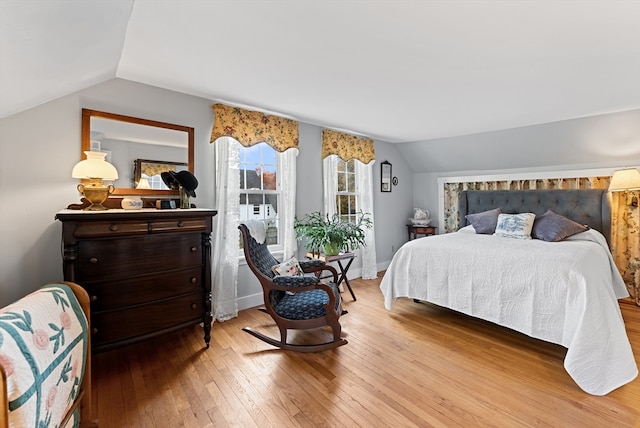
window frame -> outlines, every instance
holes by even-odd
[[[239,152],[239,156],[240,160],[239,165],[240,174],[244,174],[240,181],[246,186],[239,189],[239,198],[246,196],[246,209],[243,210],[239,200],[239,220],[244,220],[243,215],[243,211],[254,213],[256,205],[249,203],[249,195],[260,195],[264,202],[267,195],[275,195],[277,199],[277,203],[278,209],[276,210],[277,228],[277,244],[268,244],[269,252],[276,253],[283,251],[282,236],[283,220],[280,209],[283,202],[283,192],[281,179],[282,173],[282,160],[277,151],[264,141],[255,145],[248,147],[240,145]],[[262,168],[266,165],[271,166],[275,166],[276,184],[276,189],[265,189],[264,176],[259,175],[260,179],[261,188],[255,188],[247,189],[247,171],[257,171],[257,168]],[[256,163],[259,165],[256,169],[247,169],[246,166],[248,164],[245,150],[255,149],[257,146],[261,146],[260,162]],[[265,163],[262,151],[267,148],[271,150],[275,153],[275,165]],[[238,248],[240,258],[244,260],[244,251],[240,244]],[[262,213],[264,217],[258,220],[269,220],[264,218],[265,213]],[[266,210],[266,205],[262,204]],[[256,164],[254,161],[250,164]]]
[[[336,191],[334,203],[335,203],[335,211],[341,220],[344,220],[345,216],[348,221],[353,223],[357,221],[358,203],[360,196],[357,186],[357,170],[355,166],[355,159],[351,159],[347,161],[342,160],[340,157],[336,157]],[[347,205],[348,214],[341,214],[341,197],[347,197],[348,200]],[[343,182],[346,183],[346,190],[340,190],[340,174],[344,175],[344,178]],[[350,209],[351,205],[351,199],[353,199],[353,204],[356,208]],[[350,189],[350,183],[352,182],[353,190]],[[341,165],[345,165],[342,171],[341,169]],[[352,181],[348,178],[352,176]]]

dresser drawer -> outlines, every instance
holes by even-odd
[[[149,235],[116,239],[104,239],[78,242],[78,283],[84,282],[131,277],[133,273],[140,275],[175,269],[199,266],[203,264],[202,243],[202,236],[198,233],[172,234]]]
[[[79,239],[111,237],[133,235],[143,235],[148,233],[149,226],[147,221],[101,221],[99,222],[78,222],[73,234],[75,238]]]
[[[126,309],[106,312],[91,313],[92,341],[92,346],[98,348],[106,343],[134,338],[141,335],[152,333],[156,334],[161,330],[174,326],[190,323],[194,324],[203,321],[204,305],[202,293],[196,293],[172,299],[168,299]]]
[[[178,232],[190,232],[203,231],[208,228],[208,220],[205,218],[186,218],[184,219],[177,218],[173,219],[152,220],[149,224],[149,229],[151,233]]]
[[[197,267],[186,269],[126,278],[118,280],[87,282],[83,283],[83,287],[87,290],[90,298],[92,312],[108,310],[136,305],[196,292],[202,293],[203,289],[202,272],[202,267]]]

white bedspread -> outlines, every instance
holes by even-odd
[[[613,262],[604,237],[596,230],[588,230],[561,242],[547,242],[539,240],[523,240],[476,234],[470,225],[454,233],[409,241],[397,251],[379,286],[384,294],[386,308],[390,310],[395,299],[405,297],[423,300],[508,327],[532,337],[558,344],[568,348],[564,363],[565,370],[583,390],[593,395],[603,395],[635,379],[638,371],[627,335],[617,299],[628,296],[624,283]]]

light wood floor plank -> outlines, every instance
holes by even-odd
[[[241,331],[242,327],[249,326],[276,337],[280,334],[267,315],[255,309],[242,311],[237,318],[213,325],[211,348],[203,349],[202,328],[195,327],[120,349],[96,355],[93,360],[94,409],[102,428],[241,427],[469,427],[640,427],[640,378],[602,397],[586,394],[572,380],[562,366],[566,348],[531,338],[502,327],[429,304],[419,304],[407,299],[398,299],[392,311],[385,310],[378,280],[351,280],[358,301],[353,302],[349,294],[343,294],[348,314],[341,318],[344,335],[350,343],[336,349],[314,354],[300,354],[276,349]],[[640,361],[640,308],[622,303],[622,311],[636,360]],[[294,332],[290,337],[293,342],[319,341],[331,334],[326,328],[310,332]]]

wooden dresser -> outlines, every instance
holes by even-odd
[[[63,267],[65,280],[76,282],[86,289],[91,300],[92,352],[96,353],[116,348],[199,323],[204,323],[204,342],[209,347],[212,316],[211,311],[211,243],[212,219],[218,211],[203,209],[164,210],[146,209],[133,211],[115,209],[104,211],[63,210],[55,216],[62,223]]]

